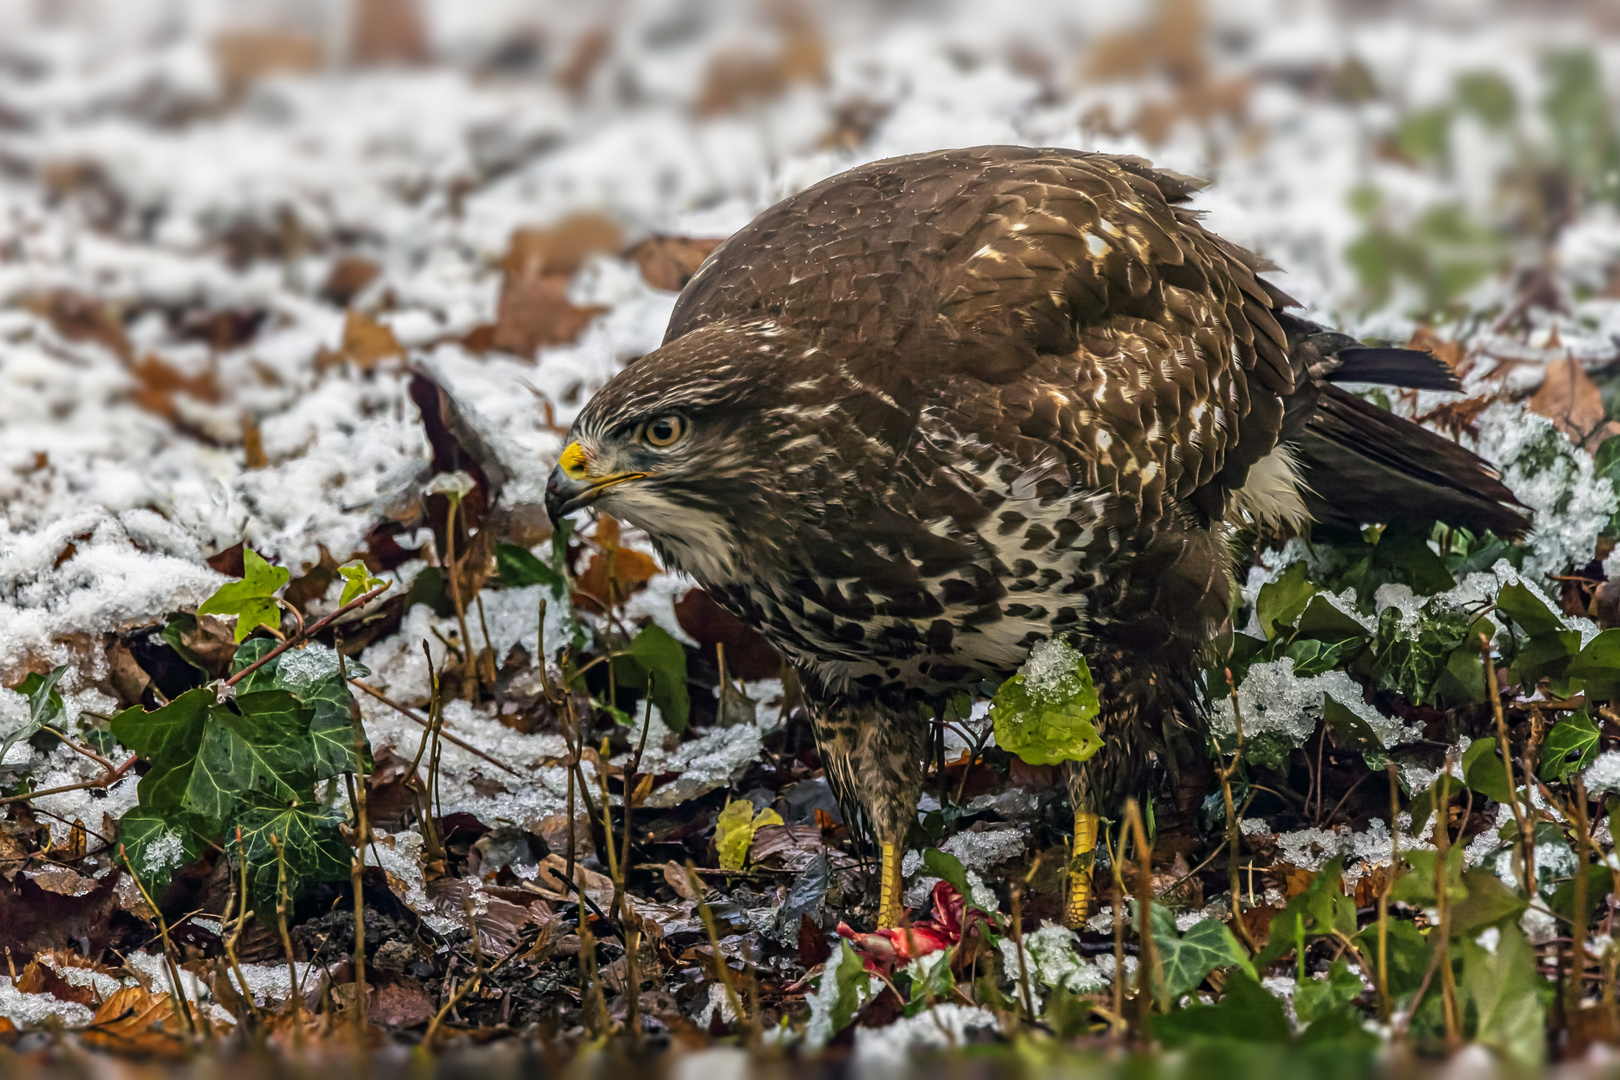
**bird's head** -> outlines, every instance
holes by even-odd
[[[710,585],[736,580],[747,557],[743,549],[756,546],[761,522],[783,500],[782,466],[776,454],[784,432],[779,409],[783,370],[767,353],[779,353],[783,336],[768,329],[715,327],[692,332],[632,363],[592,396],[573,425],[547,486],[546,505],[553,522],[582,507],[594,506],[647,531],[668,561]]]

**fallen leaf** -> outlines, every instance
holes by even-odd
[[[355,0],[350,28],[349,56],[352,63],[361,67],[421,64],[431,58],[428,36],[422,16],[414,0]]]
[[[932,910],[930,916],[906,926],[866,933],[857,932],[841,921],[835,929],[838,935],[849,940],[869,971],[888,973],[914,959],[957,944],[972,925],[985,919],[983,912],[967,906],[959,892],[949,882],[942,880],[935,884],[932,894]]]
[[[350,311],[346,317],[341,347],[338,353],[325,352],[317,357],[317,368],[322,369],[343,360],[352,361],[361,371],[372,371],[384,360],[403,357],[404,352],[390,328],[354,311]]]
[[[1427,352],[1444,362],[1454,372],[1461,372],[1466,353],[1462,342],[1454,340],[1448,341],[1442,339],[1428,327],[1419,326],[1405,346],[1409,349]]]
[[[185,1057],[189,1051],[181,1020],[177,1015],[170,995],[166,993],[154,994],[138,985],[118,990],[104,1002],[80,1037],[86,1044],[121,1055],[178,1059]]]
[[[713,656],[717,645],[723,646],[728,673],[741,680],[754,680],[778,677],[782,669],[782,660],[774,648],[754,629],[722,608],[702,589],[692,589],[674,605],[675,616],[682,629],[699,643],[701,653]]]
[[[180,418],[179,408],[175,400],[176,395],[182,394],[203,402],[218,402],[220,395],[212,367],[196,375],[185,375],[155,354],[146,354],[130,371],[137,384],[131,396],[137,406],[173,422]]]
[[[127,363],[133,359],[133,349],[120,318],[104,305],[95,300],[67,290],[58,290],[25,304],[28,308],[47,319],[58,334],[69,341],[78,342],[91,341],[101,344]]]
[[[411,982],[403,982],[371,987],[367,1016],[371,1022],[387,1028],[408,1028],[430,1021],[437,1011],[431,998],[421,986]]]
[[[236,99],[251,85],[270,75],[319,71],[325,60],[323,44],[313,36],[296,30],[280,28],[228,30],[215,35],[211,43],[211,50],[216,67],[224,84],[227,98]]]
[[[495,324],[489,336],[490,347],[529,359],[543,346],[571,343],[604,308],[575,306],[567,297],[568,281],[590,255],[617,250],[620,235],[617,225],[600,215],[578,215],[549,228],[521,228],[514,232],[502,264],[503,277]]]
[[[700,238],[659,235],[645,239],[630,249],[627,256],[636,263],[643,277],[652,287],[669,291],[680,291],[710,253],[721,243],[722,239]]]
[[[725,50],[714,56],[708,65],[696,107],[697,115],[706,117],[734,111],[742,107],[779,97],[792,85],[825,83],[827,76],[827,49],[821,34],[803,17],[790,15],[783,19],[781,43],[774,55],[738,49]]]
[[[1607,418],[1600,390],[1579,362],[1571,356],[1547,365],[1544,381],[1528,403],[1531,411],[1548,418],[1575,443],[1593,451],[1606,439],[1620,432],[1620,424]]]
[[[377,278],[382,269],[374,262],[359,256],[344,256],[334,262],[320,291],[320,296],[336,306],[347,308],[358,295]]]
[[[745,864],[757,830],[761,827],[783,825],[783,819],[775,810],[767,807],[756,812],[752,803],[745,799],[737,799],[728,803],[716,820],[716,845],[719,867],[725,870],[740,871]]]
[[[556,79],[558,85],[571,93],[578,94],[584,90],[591,76],[608,54],[612,41],[611,30],[605,26],[598,26],[588,30],[577,39],[567,61],[558,72]]]

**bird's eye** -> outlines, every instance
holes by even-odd
[[[654,418],[646,423],[643,430],[642,438],[649,445],[656,448],[665,448],[671,446],[685,436],[688,426],[684,418],[671,415]]]

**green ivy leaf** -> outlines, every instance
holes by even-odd
[[[1542,780],[1549,782],[1562,780],[1573,772],[1586,768],[1594,758],[1599,744],[1599,729],[1593,724],[1587,709],[1583,707],[1560,720],[1551,728],[1542,747],[1539,764],[1539,775]]]
[[[119,821],[119,841],[128,860],[128,867],[137,877],[156,903],[170,883],[173,873],[200,858],[208,847],[196,830],[196,823],[190,814],[171,812],[167,813],[137,806],[124,814]]]
[[[12,689],[28,699],[30,718],[26,723],[0,740],[0,762],[18,741],[28,738],[62,715],[64,708],[63,699],[55,687],[69,666],[63,663],[44,676],[37,673],[31,673]]]
[[[1245,1042],[1286,1043],[1290,1037],[1290,1025],[1282,1003],[1262,987],[1257,980],[1239,969],[1228,977],[1222,997],[1216,1005],[1197,1005],[1153,1016],[1150,1021],[1152,1033],[1169,1048],[1176,1049],[1210,1039],[1227,1039]]]
[[[990,712],[996,745],[1030,764],[1055,764],[1065,761],[1086,761],[1104,745],[1092,721],[1101,709],[1090,671],[1084,657],[1061,641],[1054,639],[1037,645],[1020,671],[1002,684],[991,701]]]
[[[665,724],[676,733],[684,732],[688,724],[690,711],[685,650],[679,641],[656,624],[649,624],[634,637],[630,647],[630,657],[653,678],[650,694],[653,704],[658,707]]]
[[[1348,938],[1356,933],[1356,910],[1353,898],[1342,892],[1343,856],[1337,856],[1320,869],[1305,890],[1293,897],[1271,919],[1268,943],[1254,959],[1255,968],[1261,969],[1293,950],[1297,934],[1302,929],[1306,937],[1341,934]]]
[[[1469,788],[1499,803],[1511,804],[1514,796],[1508,781],[1508,775],[1503,763],[1497,752],[1497,741],[1493,738],[1482,738],[1473,740],[1463,754],[1461,761],[1465,785]]]
[[[1531,637],[1559,632],[1566,629],[1564,622],[1539,597],[1520,581],[1514,581],[1499,590],[1496,602],[1497,608]]]
[[[495,553],[498,573],[501,584],[506,587],[543,586],[559,597],[567,594],[568,582],[564,576],[541,560],[526,548],[511,544],[497,544]]]
[[[137,792],[141,807],[152,810],[179,811],[206,727],[209,710],[215,705],[215,694],[211,689],[199,687],[181,694],[164,707],[151,712],[137,706],[119,712],[111,721],[110,728],[119,742],[150,763],[150,768],[138,783]]]
[[[840,1032],[853,1021],[869,991],[870,982],[862,959],[855,953],[847,939],[840,938],[840,961],[833,974],[835,994],[834,1003],[831,1012],[831,1032]]]
[[[964,900],[965,905],[981,910],[985,910],[975,899],[963,865],[955,856],[935,848],[929,848],[923,852],[923,864],[926,872],[949,883]],[[993,917],[996,912],[989,912]]]
[[[1620,627],[1602,631],[1586,644],[1569,664],[1565,673],[1568,677],[1585,680],[1589,698],[1608,698],[1620,695]]]
[[[1307,565],[1303,559],[1287,567],[1277,579],[1262,586],[1256,597],[1256,615],[1262,631],[1268,640],[1275,637],[1293,625],[1319,590],[1307,578]]]
[[[1365,993],[1361,977],[1342,956],[1333,962],[1325,979],[1303,978],[1295,986],[1294,1003],[1296,1015],[1304,1024],[1313,1024],[1330,1018],[1355,1013],[1352,1004]]]
[[[1518,921],[1528,906],[1528,901],[1506,885],[1491,871],[1481,866],[1462,873],[1460,880],[1465,896],[1451,905],[1450,916],[1453,935],[1474,935],[1490,927]]]
[[[628,652],[614,658],[614,672],[621,685],[640,690],[647,688],[650,676],[651,688],[648,695],[671,731],[684,732],[689,721],[690,702],[686,679],[686,654],[680,642],[656,624],[649,624],[639,632],[632,641]],[[620,713],[624,718],[618,722],[628,725],[639,723],[639,719]]]
[[[1397,878],[1391,890],[1391,899],[1424,908],[1436,906],[1438,898],[1436,875],[1438,852],[1433,849],[1402,850],[1401,856],[1409,868]],[[1444,878],[1448,899],[1454,903],[1460,903],[1468,898],[1468,890],[1462,879],[1464,847],[1459,844],[1448,848]]]
[[[1545,1009],[1540,991],[1546,983],[1538,971],[1536,955],[1518,925],[1509,922],[1499,928],[1494,951],[1465,936],[1455,942],[1462,961],[1457,985],[1475,1017],[1475,1040],[1521,1066],[1538,1067],[1544,1063],[1546,1048]]]
[[[284,846],[289,895],[295,895],[303,885],[313,882],[349,880],[352,852],[339,829],[341,819],[316,802],[309,791],[287,800],[275,799],[260,791],[248,795],[238,821],[242,829],[243,851],[248,862],[250,902],[261,916],[274,911],[278,890],[278,863],[270,837],[276,836]],[[232,854],[238,853],[233,838],[229,847]]]
[[[287,692],[272,690],[238,696],[231,704],[212,707],[185,797],[185,809],[216,820],[226,820],[243,794],[260,789],[282,799],[292,799],[298,791],[314,782],[307,722],[300,715],[300,703]]]
[[[285,568],[271,565],[250,548],[243,547],[244,575],[242,580],[226,583],[198,608],[198,613],[236,617],[234,640],[241,642],[260,625],[280,628],[280,612],[273,595],[290,581],[290,572]]]
[[[340,607],[345,606],[362,595],[388,583],[383,579],[370,576],[369,571],[363,563],[358,562],[338,568],[345,583],[339,602]]]
[[[1237,967],[1251,977],[1257,977],[1249,958],[1228,927],[1217,919],[1207,919],[1195,924],[1183,935],[1178,932],[1174,915],[1164,904],[1154,904],[1151,909],[1154,948],[1159,964],[1155,994],[1162,1008],[1167,1009],[1184,995],[1196,989],[1213,970],[1224,967]]]

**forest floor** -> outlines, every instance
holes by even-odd
[[[929,1054],[1055,1065],[1153,1045],[1195,1065],[1368,1071],[1406,1058],[1601,1065],[1620,1040],[1620,874],[1610,817],[1620,795],[1620,292],[1620,49],[1590,26],[1535,14],[1490,20],[1275,15],[1167,0],[1135,28],[1057,4],[970,5],[926,19],[779,8],[754,20],[631,4],[616,22],[403,0],[356,0],[352,25],[233,26],[227,5],[183,28],[139,18],[0,28],[0,680],[0,1042],[22,1063],[186,1059],[267,1051],[309,1063],[351,1054],[480,1053],[487,1068],[706,1052],[879,1067]],[[876,936],[874,868],[829,792],[793,676],[764,641],[658,562],[646,537],[603,516],[553,534],[541,504],[565,431],[593,390],[659,341],[680,286],[714,245],[777,199],[859,161],[996,141],[1127,152],[1215,182],[1198,197],[1211,229],[1267,255],[1311,316],[1365,339],[1431,349],[1463,377],[1465,394],[1368,395],[1480,450],[1537,518],[1528,540],[1390,529],[1252,544],[1225,662],[1215,665],[1207,757],[1157,781],[1137,820],[1106,822],[1095,915],[1079,933],[1060,925],[1072,827],[1058,767],[1028,764],[995,745],[985,702],[941,719],[905,875],[910,931]]]

